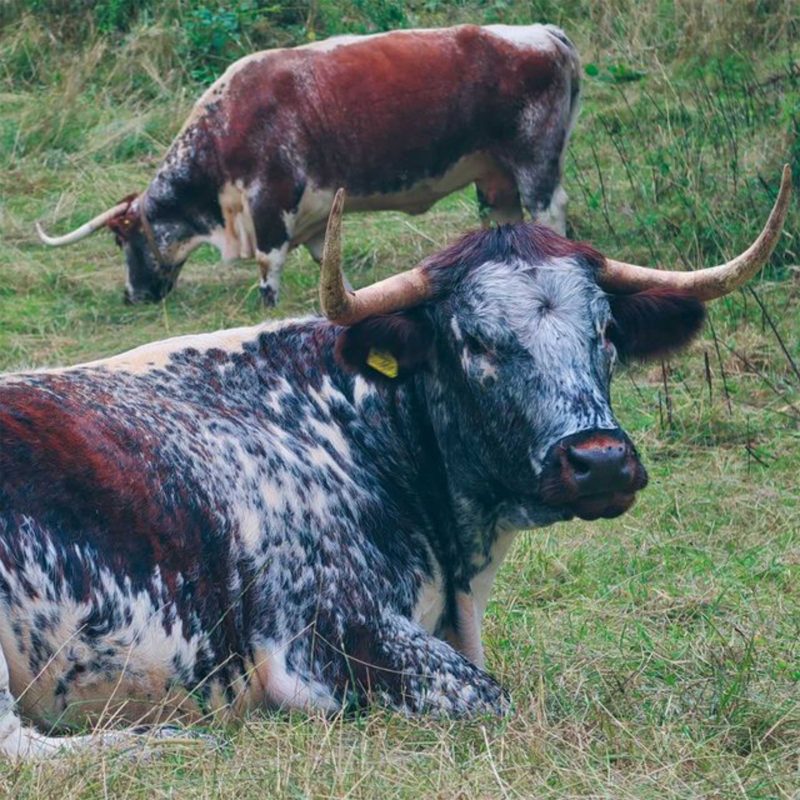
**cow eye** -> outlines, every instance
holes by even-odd
[[[467,333],[464,336],[465,345],[468,351],[473,355],[485,355],[490,352],[490,348],[481,340],[476,336]]]

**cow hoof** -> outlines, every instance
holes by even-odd
[[[224,753],[228,748],[228,743],[215,735],[172,725],[162,726],[137,726],[129,731],[135,738],[122,740],[125,732],[115,735],[120,737],[120,757],[147,761],[159,755],[181,747],[198,748],[202,751]],[[111,744],[115,743],[112,737]]]
[[[272,308],[276,307],[278,298],[277,293],[272,286],[262,286],[260,289],[261,303],[263,308]]]

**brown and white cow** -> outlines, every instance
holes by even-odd
[[[318,260],[334,190],[344,186],[348,193],[347,211],[395,209],[419,214],[446,195],[474,181],[485,220],[504,223],[522,220],[521,202],[535,218],[564,234],[566,196],[560,185],[565,148],[577,110],[580,72],[577,52],[561,30],[552,26],[465,25],[448,29],[412,30],[365,36],[342,36],[297,48],[260,52],[237,61],[200,99],[145,193],[130,197],[69,234],[50,238],[39,228],[41,240],[52,245],[71,243],[107,225],[125,251],[127,266],[127,301],[158,300],[170,292],[189,253],[203,242],[216,246],[225,260],[254,257],[260,265],[262,298],[269,306],[277,301],[281,270],[290,249],[303,243]]]

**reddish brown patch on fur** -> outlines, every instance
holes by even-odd
[[[85,535],[91,539],[100,527],[116,538],[112,546],[118,558],[146,570],[171,555],[154,534],[160,527],[150,500],[160,489],[147,479],[142,460],[148,451],[144,441],[133,441],[110,428],[85,406],[78,414],[64,398],[55,399],[34,389],[10,387],[3,390],[0,408],[0,473],[3,477],[2,493],[16,511],[53,524],[78,536]]]
[[[195,624],[191,615],[200,607],[216,646],[222,654],[246,652],[231,606],[243,598],[230,596],[231,579],[237,567],[231,562],[230,545],[233,533],[220,510],[223,500],[210,497],[193,481],[187,465],[173,462],[160,449],[159,431],[137,426],[136,420],[117,416],[125,411],[103,389],[101,382],[82,387],[67,376],[46,376],[43,386],[0,386],[0,515],[5,510],[9,520],[31,518],[60,547],[94,548],[97,566],[103,565],[132,586],[151,591],[153,575],[157,567],[168,598],[183,618],[186,636]],[[77,595],[91,590],[85,575],[69,573],[69,584]],[[143,386],[138,402],[146,402]],[[164,402],[154,396],[151,403]],[[165,617],[167,630],[172,623]]]
[[[660,289],[655,289],[628,295],[615,295],[609,297],[614,322],[608,328],[608,336],[616,347],[621,359],[653,359],[668,355],[688,345],[701,330],[705,319],[705,308],[702,302],[688,295]]]
[[[460,279],[463,270],[471,270],[489,262],[507,262],[516,260],[529,264],[533,269],[547,259],[569,258],[583,260],[590,268],[599,269],[604,260],[602,254],[590,245],[582,242],[574,242],[559,235],[548,228],[534,223],[504,225],[485,230],[478,230],[468,233],[449,246],[426,260],[424,264],[436,292],[445,292],[452,281]]]
[[[17,513],[33,517],[68,540],[91,544],[123,573],[145,578],[158,564],[165,575],[182,572],[195,563],[204,551],[203,534],[213,525],[211,510],[205,511],[198,490],[181,482],[158,460],[152,437],[134,435],[129,427],[115,426],[108,417],[72,397],[30,387],[9,386],[0,391],[0,499]],[[104,404],[101,392],[93,400],[99,405]]]

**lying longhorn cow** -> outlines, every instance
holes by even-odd
[[[564,233],[566,196],[560,186],[564,152],[577,109],[580,70],[577,52],[562,32],[553,26],[467,26],[446,29],[401,31],[370,36],[344,36],[292,49],[265,51],[237,61],[201,98],[144,194],[128,198],[66,236],[49,237],[38,227],[40,238],[49,245],[71,244],[103,227],[110,227],[126,254],[128,301],[159,300],[171,290],[188,255],[203,242],[216,246],[225,260],[255,256],[261,270],[261,296],[268,306],[277,302],[281,270],[289,249],[303,243],[317,259],[321,253],[325,221],[337,186],[348,190],[348,211],[397,209],[420,214],[441,198],[474,181],[486,221],[510,222],[522,220],[520,198],[533,217]]]
[[[761,268],[780,235],[790,196],[787,167],[775,208],[755,245],[726,265],[690,273],[659,271],[621,263],[531,223],[474,232],[410,271],[353,293],[344,288],[340,262],[341,194],[333,205],[323,259],[320,300],[326,316],[172,339],[71,369],[14,374],[0,380],[0,751],[14,757],[90,743],[92,737],[51,738],[20,722],[19,712],[44,729],[99,719],[192,719],[224,709],[235,715],[264,706],[332,710],[374,701],[405,712],[456,715],[506,711],[507,695],[483,667],[481,623],[492,581],[517,531],[578,517],[589,519],[622,515],[647,483],[646,471],[610,408],[609,387],[615,358],[647,358],[683,347],[702,326],[704,302],[731,292]]]

